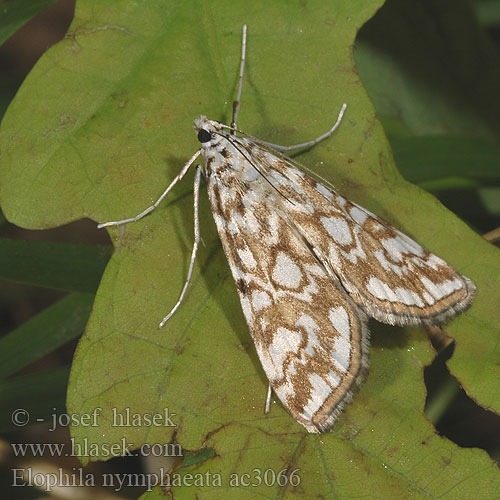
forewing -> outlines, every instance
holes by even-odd
[[[262,365],[274,391],[295,419],[310,432],[323,432],[331,427],[343,406],[366,375],[368,364],[368,335],[365,316],[342,289],[338,280],[333,280],[299,233],[289,226],[279,208],[281,204],[280,196],[264,178],[255,180],[250,188],[234,185],[235,179],[212,176],[208,180],[208,192],[219,235],[236,284],[244,313]]]
[[[276,157],[269,178],[290,202],[287,212],[291,225],[296,227],[331,274],[339,279],[350,298],[370,316],[385,323],[403,325],[435,325],[447,320],[468,307],[474,298],[476,288],[471,280],[458,272],[444,261],[375,215],[323,185],[285,161]]]

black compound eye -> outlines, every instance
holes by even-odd
[[[204,129],[200,129],[198,133],[198,139],[201,143],[205,143],[210,142],[211,138],[212,138],[210,133],[206,130]]]

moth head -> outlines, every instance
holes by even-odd
[[[217,122],[208,119],[203,115],[198,118],[194,120],[194,128],[197,133],[198,140],[199,140],[203,147],[209,147],[214,145],[218,143],[221,138],[220,133],[222,129],[221,125]]]

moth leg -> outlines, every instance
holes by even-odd
[[[240,108],[243,78],[244,68],[246,57],[246,49],[247,27],[246,25],[243,25],[242,30],[242,41],[241,54],[239,75],[238,88],[236,99],[233,103],[233,113],[231,125],[232,129],[237,129],[237,121],[238,113]],[[236,130],[231,130],[230,134],[234,135]]]
[[[167,321],[171,318],[181,304],[183,300],[191,279],[195,260],[200,239],[199,220],[199,194],[201,173],[202,171],[199,165],[195,167],[196,171],[194,181],[193,197],[194,221],[194,240],[188,274],[183,288],[177,302],[167,316],[163,319],[159,325],[161,329]]]
[[[337,120],[331,129],[313,140],[304,143],[288,146],[283,146],[263,141],[259,141],[262,145],[268,146],[278,151],[282,151],[282,152],[310,147],[311,147],[322,141],[330,136],[339,126],[346,108],[348,104],[344,103],[341,108],[338,116]]]
[[[271,383],[269,381],[265,407],[265,414],[268,414],[270,411],[271,393],[272,393]]]
[[[142,212],[134,217],[117,221],[113,221],[102,223],[97,226],[99,229],[104,227],[111,226],[115,226],[131,222],[137,221],[154,210],[161,202],[178,181],[182,179],[201,152],[199,149],[188,161],[166,189],[156,201],[155,203],[150,206]]]

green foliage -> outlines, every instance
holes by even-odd
[[[37,14],[49,6],[57,2],[59,0],[7,0],[1,4],[0,29],[0,44],[2,44],[22,26]]]
[[[27,322],[0,339],[0,408],[0,427],[2,431],[15,429],[12,420],[12,410],[23,407],[38,418],[45,418],[54,413],[54,408],[61,412],[65,411],[65,396],[69,374],[69,367],[20,376],[15,374],[56,349],[81,335],[89,318],[96,290],[103,270],[109,257],[109,248],[94,246],[14,240],[2,238],[0,242],[0,279],[49,288],[56,288],[73,292]],[[31,419],[30,424],[37,424],[36,420]]]
[[[500,150],[491,142],[479,138],[447,135],[437,135],[403,138],[392,137],[390,141],[396,163],[403,176],[408,180],[428,190],[441,190],[463,188],[500,186]]]
[[[66,297],[6,336],[0,339],[0,377],[6,377],[20,370],[69,341],[79,336],[83,330],[88,319],[94,297],[90,294],[75,293]]]
[[[445,327],[458,344],[450,366],[470,395],[480,404],[500,412],[500,394],[496,389],[500,370],[498,252],[428,194],[404,180],[396,168],[387,138],[354,66],[352,47],[359,29],[383,3],[365,0],[309,3],[121,1],[79,1],[68,37],[46,53],[30,74],[9,109],[1,126],[0,200],[7,219],[26,228],[48,228],[86,216],[101,222],[137,214],[155,199],[199,145],[190,129],[192,119],[202,113],[228,123],[235,89],[243,21],[249,26],[248,59],[239,126],[254,135],[279,144],[302,142],[327,130],[343,102],[349,103],[345,119],[333,138],[300,155],[300,161],[335,183],[339,191],[389,220],[472,278],[480,291],[472,308]],[[90,413],[97,407],[105,409],[99,427],[73,427],[75,442],[112,443],[167,443],[174,437],[186,450],[209,449],[198,461],[185,463],[179,474],[220,472],[225,488],[174,487],[175,498],[243,498],[263,497],[344,498],[360,494],[370,498],[494,498],[500,486],[500,472],[483,450],[462,449],[438,435],[423,413],[425,394],[422,371],[434,356],[423,331],[393,328],[373,323],[372,371],[365,385],[328,435],[310,436],[276,402],[267,416],[262,413],[267,383],[253,348],[205,197],[201,201],[201,224],[204,242],[186,301],[161,332],[156,326],[177,299],[186,274],[192,239],[192,199],[189,179],[173,191],[159,209],[140,222],[110,231],[116,248],[98,289],[92,314],[72,365],[67,404],[69,412]],[[423,46],[416,46],[396,3],[383,8],[359,42],[355,61],[388,131],[395,154],[407,178],[441,188],[498,184],[498,159],[494,138],[499,126],[493,104],[499,80],[496,69],[480,66],[481,96],[477,103],[471,99],[469,70],[449,76],[450,67],[480,54],[482,62],[495,59],[489,47],[473,43],[472,53],[453,53],[452,40],[469,40],[469,31],[452,26],[479,30],[468,20],[462,2],[446,25],[447,44],[437,38],[432,21],[444,18],[446,1],[427,13],[411,0],[406,0]],[[87,294],[75,293],[46,312],[32,330],[30,323],[4,339],[7,354],[27,338],[45,338],[8,369],[10,373],[75,335],[92,302]],[[10,279],[25,282],[34,272],[37,284],[81,292],[92,292],[106,256],[75,253],[45,276],[25,266],[14,274],[0,258],[0,272]],[[254,470],[300,470],[300,485],[229,486],[230,474],[254,474]],[[134,413],[159,413],[168,408],[177,427],[113,427],[112,409]],[[51,267],[48,249],[39,245],[39,267]],[[466,159],[479,156],[481,171],[471,174],[466,167]],[[86,262],[90,274],[78,272],[78,262]],[[65,322],[73,326],[66,337],[61,334]],[[415,63],[402,57],[408,52],[417,54]],[[157,498],[160,493],[151,491],[141,498]],[[456,170],[448,155],[456,154]],[[437,51],[436,59],[421,56]]]
[[[27,375],[22,375],[8,379],[0,380],[0,432],[18,430],[20,426],[15,426],[12,421],[16,409],[21,409],[26,412],[19,421],[24,422],[25,415],[29,415],[29,425],[33,425],[46,420],[55,413],[63,413],[65,409],[65,390],[67,386],[69,375],[69,367],[58,368]]]
[[[15,239],[0,239],[0,279],[44,287],[74,292],[95,293],[99,284],[100,279],[111,254],[110,248],[105,246],[96,246],[76,244],[13,240]],[[11,264],[16,261],[15,267]]]
[[[183,463],[183,467],[186,467],[197,464],[204,461],[209,459],[215,456],[214,450],[210,448],[205,448],[196,453],[189,452],[185,453]]]

